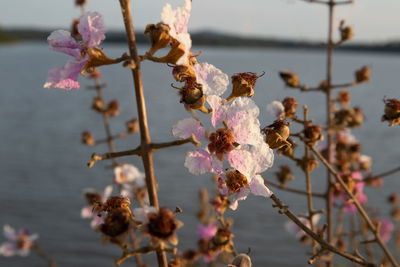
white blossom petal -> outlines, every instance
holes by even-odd
[[[16,243],[8,242],[4,242],[0,247],[0,255],[2,255],[6,257],[10,257],[15,255],[17,251],[17,248]]]
[[[272,192],[269,188],[265,186],[264,181],[264,179],[259,175],[255,175],[252,179],[250,183],[249,182],[249,187],[251,191],[251,193],[257,196],[262,196],[267,197],[267,198],[271,196]]]
[[[212,109],[212,114],[211,121],[212,125],[216,128],[217,125],[225,120],[226,120],[227,114],[227,101],[219,96],[213,95],[208,95],[206,99]]]
[[[170,4],[166,4],[163,8],[161,14],[161,22],[170,26],[170,35],[175,38],[178,34],[183,33],[187,33],[187,25],[189,20],[191,9],[191,0],[185,0],[184,4],[180,6],[175,10],[173,10]]]
[[[273,166],[274,156],[273,150],[269,148],[268,144],[266,144],[263,139],[258,145],[255,145],[251,147],[250,152],[252,155],[252,157],[256,163],[256,166],[255,173],[261,173],[270,168]]]
[[[14,229],[9,225],[4,225],[3,228],[3,232],[5,237],[9,240],[13,241],[17,239],[17,235],[15,229]]]
[[[182,120],[181,120],[176,124],[172,127],[172,134],[173,136],[181,139],[185,139],[190,138],[192,134],[194,134],[198,141],[206,139],[205,138],[205,130],[204,128],[199,121],[194,119],[195,118],[187,118]]]
[[[227,159],[229,163],[232,167],[233,168],[237,170],[243,174],[248,178],[253,177],[255,173],[256,165],[251,153],[248,151],[246,147],[241,147],[243,148],[238,148],[229,152],[227,155]]]
[[[203,85],[203,90],[204,94],[209,95],[216,95],[221,96],[227,89],[229,82],[228,76],[219,69],[208,63],[204,62],[195,65],[192,67],[196,74],[196,78],[197,82]]]
[[[247,188],[243,188],[238,192],[234,195],[233,200],[229,207],[230,209],[235,210],[238,208],[238,201],[243,200],[245,200],[249,194],[250,193],[250,189],[246,187]]]
[[[142,224],[146,224],[148,221],[148,215],[152,213],[157,213],[157,211],[155,207],[151,206],[147,207],[141,208],[134,208],[132,212],[135,220],[141,222]]]
[[[194,151],[188,151],[185,160],[184,165],[189,171],[190,172],[196,175],[202,174],[213,171],[212,164],[213,158],[210,153],[205,150],[198,150]]]
[[[267,105],[267,110],[271,115],[277,119],[282,119],[284,116],[284,108],[283,104],[279,101],[273,101]]]

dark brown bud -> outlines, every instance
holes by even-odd
[[[349,92],[346,90],[341,90],[338,95],[337,99],[337,103],[338,102],[343,106],[348,106],[350,103],[351,98]]]
[[[134,133],[138,132],[139,128],[138,122],[136,118],[133,118],[133,119],[127,122],[126,123],[127,132],[130,133]]]
[[[84,193],[84,196],[86,200],[89,205],[92,205],[97,202],[101,203],[102,201],[102,197],[100,193],[95,191],[88,191]]]
[[[218,130],[210,135],[209,138],[210,143],[208,144],[208,148],[210,152],[211,153],[215,153],[218,159],[221,161],[223,160],[225,154],[231,151],[235,148],[234,143],[234,135],[232,131],[228,129],[224,128],[219,128]]]
[[[299,160],[295,163],[305,172],[307,172],[307,167],[308,169],[308,171],[311,172],[317,167],[318,167],[318,159],[317,161],[314,155],[310,155],[308,158],[304,157],[300,160]]]
[[[339,128],[344,127],[348,127],[352,128],[355,127],[359,127],[363,124],[364,116],[361,110],[361,108],[357,107],[353,108],[344,108],[339,110],[334,113],[334,125]]]
[[[400,208],[398,207],[394,207],[391,212],[391,215],[394,221],[399,222],[400,222]]]
[[[206,114],[211,112],[211,110],[206,108],[205,107],[204,105],[206,100],[204,95],[203,92],[202,85],[198,83],[191,79],[187,79],[186,82],[185,86],[182,88],[173,87],[179,90],[179,94],[181,98],[180,102],[184,104],[186,108],[198,110]]]
[[[187,80],[188,79],[196,80],[196,75],[192,67],[182,65],[178,65],[173,67],[172,74],[176,81],[181,82],[183,82]]]
[[[368,82],[370,81],[371,70],[368,66],[364,66],[360,69],[355,71],[355,79],[357,83]]]
[[[148,53],[153,56],[156,52],[156,51],[169,45],[171,41],[171,38],[169,34],[170,28],[167,24],[159,23],[157,24],[148,24],[145,29],[144,34],[149,34],[151,47]]]
[[[244,175],[237,170],[231,169],[226,172],[226,185],[230,194],[236,193],[240,191],[240,189],[245,187],[248,185],[248,181],[245,175]]]
[[[340,238],[337,242],[337,245],[338,249],[343,250],[341,251],[346,251],[347,249],[347,243],[341,239]]]
[[[324,138],[322,134],[322,129],[320,126],[316,125],[309,125],[305,127],[304,131],[305,141],[311,143],[315,144],[319,141],[324,139]]]
[[[212,240],[213,244],[217,247],[222,247],[230,243],[230,242],[234,235],[231,233],[229,229],[225,228],[218,228],[216,235],[214,236]]]
[[[321,84],[318,85],[318,89],[325,91],[329,89],[328,88],[329,85],[327,80],[325,80],[319,83]]]
[[[82,133],[82,137],[81,139],[83,144],[89,145],[90,146],[94,146],[95,144],[94,138],[92,134],[90,133],[92,132],[86,131]]]
[[[388,202],[393,205],[398,203],[399,199],[399,197],[398,193],[392,193],[388,198]]]
[[[285,116],[289,118],[293,118],[296,112],[297,106],[298,108],[298,103],[294,97],[286,97],[282,102],[282,103],[284,107],[285,112]]]
[[[275,172],[276,177],[280,184],[284,186],[285,184],[291,180],[294,180],[294,176],[292,174],[290,167],[285,165],[281,165],[283,166],[280,166],[280,170],[279,172]]]
[[[112,101],[108,103],[106,111],[106,114],[112,117],[118,116],[119,114],[119,104],[117,100],[112,100]]]
[[[258,78],[259,78],[265,74],[265,72],[260,75],[255,74],[257,73],[250,72],[246,72],[244,73],[239,73],[233,74],[231,78],[232,80],[232,92],[229,97],[228,95],[227,101],[229,102],[236,98],[237,97],[244,97],[246,96],[251,98],[254,94],[254,87]]]
[[[279,74],[282,80],[285,82],[286,86],[294,88],[296,88],[300,87],[300,83],[298,78],[297,73],[292,73],[287,71],[283,71],[279,73]]]
[[[75,5],[78,6],[82,6],[86,4],[87,4],[87,0],[75,0]]]
[[[288,146],[286,145],[277,150],[278,155],[282,156],[292,157],[294,151],[297,146],[297,145],[293,139],[289,138],[288,137],[286,141],[290,143],[292,145]]]
[[[79,19],[74,19],[76,20],[73,20],[71,27],[71,36],[75,38],[76,39],[81,39],[82,37],[78,30],[78,25],[80,21]]]

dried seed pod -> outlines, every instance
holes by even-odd
[[[157,51],[158,50],[165,47],[169,45],[171,41],[171,38],[169,34],[170,28],[168,25],[160,22],[161,23],[155,24],[148,24],[145,29],[144,34],[149,34],[151,47],[148,53],[153,56]]]
[[[137,133],[139,129],[138,120],[135,118],[134,118],[131,120],[126,122],[126,126],[128,134],[129,133]]]
[[[289,118],[293,118],[295,116],[296,110],[298,106],[298,103],[294,97],[287,97],[282,101],[283,107],[284,105],[285,116]]]
[[[230,195],[236,193],[240,191],[240,189],[245,187],[248,185],[248,181],[245,175],[244,175],[237,170],[231,169],[226,172],[226,185],[228,189],[228,191]]]
[[[392,126],[398,124],[400,124],[400,101],[397,99],[384,99],[385,107],[384,111],[384,115],[382,117],[382,121],[389,121],[389,125]]]
[[[272,149],[277,149],[281,148],[285,146],[291,146],[291,145],[287,140],[290,134],[290,131],[288,125],[285,120],[275,120],[274,123],[268,126],[263,129],[262,130],[266,136],[266,142],[270,147]]]
[[[285,82],[286,86],[294,88],[296,88],[300,87],[300,83],[298,78],[297,73],[292,73],[287,71],[283,71],[279,73],[279,74],[282,80]]]
[[[86,131],[82,133],[82,138],[81,136],[82,143],[83,143],[90,146],[94,146],[95,144],[94,138],[92,134],[90,133],[92,132]]]
[[[371,71],[370,67],[366,66],[364,66],[360,69],[355,71],[355,80],[357,83],[368,82],[370,81]]]
[[[113,100],[107,105],[106,114],[112,117],[118,116],[119,114],[120,109],[119,108],[119,104],[117,100]]]
[[[294,176],[293,175],[290,167],[286,165],[282,165],[281,167],[280,165],[280,171],[276,172],[275,173],[276,177],[280,184],[284,186],[287,183],[292,180],[294,180]]]
[[[228,95],[227,101],[229,102],[236,98],[237,97],[253,97],[254,93],[254,87],[258,78],[259,78],[265,74],[265,72],[260,75],[258,75],[255,73],[250,72],[246,72],[244,73],[239,73],[233,74],[231,78],[232,80],[232,92],[229,97]]]

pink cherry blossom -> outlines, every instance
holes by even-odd
[[[23,256],[28,256],[30,249],[34,243],[34,241],[38,238],[38,234],[29,235],[29,231],[26,229],[20,229],[17,233],[10,225],[4,225],[3,229],[4,235],[9,241],[4,242],[0,247],[0,255],[8,257],[16,255]]]
[[[106,31],[102,16],[101,14],[94,12],[86,12],[80,19],[78,26],[78,31],[82,36],[82,43],[78,43],[71,35],[69,32],[62,30],[58,30],[51,33],[47,40],[51,50],[72,56],[75,60],[68,61],[64,67],[60,67],[49,70],[47,79],[44,85],[45,88],[59,88],[68,90],[71,89],[79,89],[80,85],[78,81],[78,76],[88,60],[85,50],[89,48],[97,47],[105,38],[105,31]]]

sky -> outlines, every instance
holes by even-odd
[[[248,36],[276,37],[290,39],[326,40],[327,32],[327,21],[328,11],[325,5],[307,3],[299,0],[193,0],[192,12],[189,24],[189,31],[206,30],[212,30]],[[335,14],[335,25],[338,26],[340,20],[345,19],[346,23],[354,27],[355,31],[354,41],[380,42],[385,41],[400,40],[400,0],[355,0],[355,4],[337,6]],[[80,9],[74,6],[74,0],[0,0],[0,27],[8,28],[13,27],[21,27],[55,29],[68,28],[73,18],[79,17]],[[144,29],[147,24],[159,22],[161,9],[167,3],[171,3],[172,7],[177,7],[184,0],[131,0],[133,4],[134,25],[136,29]],[[123,24],[118,0],[90,0],[86,10],[99,12],[103,14],[108,29],[123,30]]]

